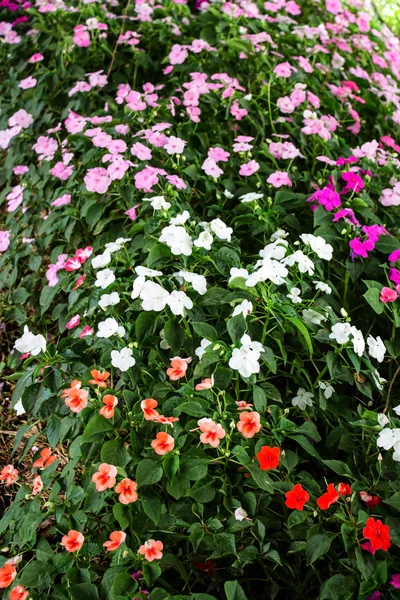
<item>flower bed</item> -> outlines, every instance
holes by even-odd
[[[13,500],[0,521],[0,584],[8,600],[34,599],[100,600],[192,598],[196,600],[395,598],[400,584],[400,473],[399,312],[400,274],[399,205],[400,43],[359,0],[341,1],[206,2],[190,7],[183,2],[66,3],[62,0],[37,0],[35,4],[1,0],[1,71],[2,225],[0,233],[0,303],[3,317],[5,396],[22,421],[0,472],[0,483]]]

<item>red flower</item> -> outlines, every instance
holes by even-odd
[[[387,551],[391,545],[390,540],[390,529],[386,524],[385,526],[381,520],[375,520],[372,516],[366,520],[366,526],[363,530],[364,537],[370,540],[372,547],[375,551],[381,549]]]
[[[377,496],[373,496],[368,493],[364,491],[360,491],[360,499],[366,503],[368,507],[373,508],[382,502],[382,500]]]
[[[288,508],[297,510],[302,511],[304,508],[304,506],[308,501],[310,497],[308,492],[300,484],[296,484],[292,490],[288,491],[285,495],[286,501],[285,499],[285,504]]]
[[[259,461],[261,470],[268,470],[276,468],[279,464],[280,450],[278,447],[263,446],[260,451],[257,455],[257,460]],[[242,415],[246,415],[250,413],[242,413]]]
[[[336,490],[333,483],[327,486],[327,492],[317,499],[317,503],[318,507],[322,510],[326,510],[340,498],[340,494]]]
[[[339,483],[338,486],[338,493],[342,496],[347,496],[352,494],[352,490],[349,484],[341,483]]]

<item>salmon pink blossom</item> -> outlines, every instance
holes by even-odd
[[[0,472],[0,481],[3,481],[7,487],[8,486],[11,485],[17,481],[18,477],[18,470],[13,467],[13,465],[9,464],[11,465],[6,465]]]
[[[151,446],[158,455],[164,455],[173,450],[175,444],[174,439],[172,436],[164,432],[160,432],[156,434],[156,439],[151,442]]]
[[[92,477],[92,481],[95,483],[97,491],[101,492],[107,489],[114,487],[116,481],[117,469],[115,466],[105,463],[99,464],[98,470]]]
[[[205,444],[209,444],[215,449],[220,443],[221,439],[225,438],[226,432],[220,424],[215,423],[212,419],[208,418],[203,418],[198,421],[198,425],[200,429],[201,433],[200,437],[200,441]]]
[[[171,361],[171,366],[166,372],[171,381],[175,381],[180,379],[180,378],[184,377],[188,367],[187,358],[186,360],[179,357],[174,357]]]
[[[132,503],[137,501],[138,495],[136,491],[138,485],[134,481],[128,478],[126,478],[119,482],[115,488],[115,492],[119,494],[119,502],[123,504],[127,504]]]
[[[51,450],[48,448],[44,448],[40,453],[40,458],[33,463],[32,467],[35,468],[45,468],[57,460],[56,457],[51,454]]]
[[[124,544],[126,537],[126,533],[122,531],[115,531],[110,534],[110,540],[103,543],[103,547],[104,547],[109,551],[114,551],[118,549],[123,542]]]
[[[102,373],[99,370],[95,369],[90,371],[90,373],[93,379],[89,380],[89,384],[95,385],[101,388],[107,388],[108,386],[107,381],[110,376],[110,373],[106,371]]]
[[[163,548],[163,544],[161,541],[157,541],[152,538],[139,547],[139,552],[146,560],[150,562],[161,559],[163,555],[162,552]]]
[[[238,430],[241,432],[244,437],[248,438],[252,438],[257,433],[261,430],[260,415],[256,412],[242,412],[240,415],[240,419],[237,425]]]
[[[62,537],[61,543],[68,552],[76,552],[80,550],[84,542],[84,538],[83,534],[75,530],[70,530],[67,535]]]
[[[1,568],[0,569],[0,589],[8,588],[15,579],[17,575],[17,574],[16,570],[14,566],[10,564],[6,564]]]
[[[41,491],[43,488],[43,482],[39,474],[33,479],[32,495],[36,495],[41,492]]]
[[[157,401],[151,398],[147,399],[146,399],[141,402],[141,408],[143,411],[145,420],[153,421],[157,419],[159,417],[159,413],[155,409],[158,405]]]
[[[117,397],[110,394],[106,394],[102,399],[102,403],[103,402],[105,406],[100,409],[99,412],[103,416],[108,419],[113,417],[114,415],[114,409],[116,405],[117,407],[118,401]]]
[[[26,600],[29,596],[29,592],[25,590],[24,586],[19,585],[17,586],[16,586],[10,591],[9,600]]]

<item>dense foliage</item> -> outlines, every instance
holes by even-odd
[[[0,129],[2,202],[0,295],[4,391],[12,389],[10,409],[22,422],[0,468],[0,485],[10,503],[0,522],[0,584],[6,599],[151,600],[185,599],[204,600],[397,598],[400,592],[400,341],[399,140],[400,110],[400,43],[360,0],[327,0],[219,1],[188,6],[184,1],[79,2],[2,0]]]

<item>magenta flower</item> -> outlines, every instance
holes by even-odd
[[[352,250],[352,255],[356,255],[364,258],[368,258],[368,253],[374,249],[375,245],[372,240],[368,239],[362,242],[360,238],[353,238],[349,243],[350,247]]]
[[[364,183],[359,175],[351,171],[342,173],[342,179],[346,182],[346,186],[343,189],[341,193],[343,194],[349,192],[347,191],[352,191],[357,192],[365,187]]]
[[[391,576],[393,577],[392,578],[389,582],[390,585],[397,589],[400,589],[400,574],[395,574]]]

